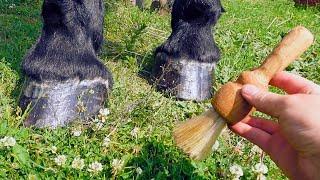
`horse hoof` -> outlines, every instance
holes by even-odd
[[[90,118],[96,115],[103,106],[107,96],[107,94],[111,87],[111,82],[100,78],[98,78],[91,80],[85,80],[73,79],[62,82],[56,81],[51,81],[39,82],[29,79],[25,84],[25,88],[22,96],[20,100],[20,107],[24,110],[28,110],[28,116],[24,123],[27,126],[34,126],[40,128],[48,127],[49,128],[55,128],[60,126],[64,126],[75,120],[79,120],[86,121]]]
[[[202,101],[212,98],[213,71],[215,67],[215,63],[201,62],[193,60],[185,59],[171,59],[170,60],[159,68],[161,70],[155,74],[154,81],[158,90],[159,90],[174,96],[178,99],[183,100],[187,100]]]

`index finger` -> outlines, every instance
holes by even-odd
[[[263,130],[252,126],[243,122],[241,122],[229,127],[231,131],[232,131],[241,136],[245,138],[251,142],[257,145],[266,152],[268,150],[269,142],[269,141],[272,135]]]
[[[271,85],[279,88],[284,90],[285,91],[289,94],[320,94],[320,86],[314,83],[313,82],[302,77],[294,74],[283,71],[283,72],[278,73],[274,76],[270,82]]]

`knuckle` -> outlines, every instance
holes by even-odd
[[[307,94],[313,94],[311,93],[315,90],[313,90],[314,88],[308,84],[309,85],[306,85],[302,87],[301,86],[300,93]]]
[[[308,93],[307,91],[306,94],[318,94],[316,95],[320,94],[320,86],[316,85],[315,85],[310,88],[309,89]]]
[[[265,103],[269,98],[268,99],[268,94],[266,93],[259,93],[256,98],[259,104],[260,103]]]
[[[302,100],[301,99],[299,96],[293,95],[287,95],[283,97],[281,102],[281,105],[283,109],[287,109],[292,107],[297,104],[300,104],[298,103]]]

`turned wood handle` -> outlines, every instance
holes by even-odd
[[[230,82],[221,87],[216,93],[212,100],[212,104],[216,111],[230,124],[234,124],[240,121],[252,113],[255,109],[242,98],[241,91],[242,85],[247,84],[252,84],[267,90],[269,82],[275,74],[282,71],[291,63],[295,60],[313,44],[314,37],[310,31],[302,26],[298,26],[289,32],[272,52],[264,61],[261,66],[251,71],[246,71],[240,74],[239,78],[234,82]]]

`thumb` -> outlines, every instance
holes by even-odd
[[[283,104],[284,100],[283,96],[265,91],[253,85],[244,85],[242,89],[242,96],[253,106],[259,111],[265,113],[274,117],[279,117],[280,114],[283,109]]]

